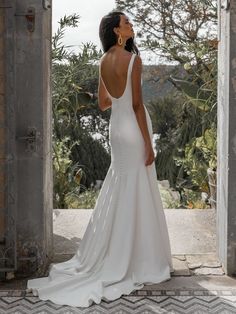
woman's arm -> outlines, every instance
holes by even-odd
[[[104,111],[109,108],[111,107],[112,103],[111,99],[108,94],[103,82],[101,78],[100,70],[100,66],[99,69],[99,77],[98,94],[98,103],[100,110]]]
[[[139,127],[140,127],[141,132],[144,139],[145,145],[146,158],[145,163],[146,166],[151,165],[155,159],[155,157],[152,145],[152,141],[150,137],[148,128],[147,123],[145,109],[143,105],[142,92],[141,81],[142,65],[142,61],[140,57],[136,55],[134,62],[132,72],[132,103],[133,107]]]

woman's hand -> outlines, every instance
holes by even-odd
[[[155,157],[152,145],[150,142],[149,144],[145,144],[146,158],[145,165],[147,166],[152,164],[155,159]]]

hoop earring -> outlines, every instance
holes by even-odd
[[[118,40],[118,44],[121,45],[123,44],[123,40],[120,34],[119,35]]]

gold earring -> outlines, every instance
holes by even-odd
[[[118,44],[121,45],[123,44],[123,40],[120,34],[119,35],[118,40]]]

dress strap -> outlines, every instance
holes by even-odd
[[[132,71],[134,61],[136,54],[132,54],[129,64],[128,71],[128,72],[129,77]]]

